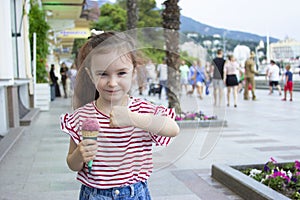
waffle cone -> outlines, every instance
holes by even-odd
[[[82,136],[86,138],[91,137],[93,138],[98,136],[98,131],[88,131],[82,130],[81,133],[82,131]]]

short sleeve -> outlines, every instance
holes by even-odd
[[[173,108],[167,108],[163,106],[159,105],[161,106],[156,106],[155,109],[154,115],[162,116],[166,116],[171,118],[171,119],[175,120],[175,116],[176,116],[175,112]],[[166,146],[170,143],[171,139],[171,137],[161,136],[156,134],[150,133],[150,136],[155,144],[158,146]]]
[[[156,105],[154,104],[139,98],[132,98],[129,108],[132,112],[145,113],[150,113],[154,115],[161,116],[165,116],[169,117],[174,120],[175,120],[175,113],[174,109],[170,108],[167,108],[162,105]],[[162,136],[149,132],[148,131],[150,139],[151,138],[153,143],[154,143],[157,145],[163,146],[164,145],[168,145],[171,139],[171,137]]]
[[[71,115],[67,113],[67,114],[62,115],[60,116],[60,120],[61,130],[69,135],[76,144],[77,144],[81,141],[79,133],[79,124],[78,120],[74,114]]]

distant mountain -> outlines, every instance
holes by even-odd
[[[224,32],[226,38],[243,41],[251,41],[258,42],[262,39],[265,43],[266,41],[266,36],[261,36],[254,34],[238,31],[232,31],[227,29],[217,28],[201,23],[192,19],[193,18],[186,17],[181,15],[180,20],[181,20],[181,24],[180,28],[181,32],[194,32],[198,33],[202,35],[207,35],[211,36],[215,34],[219,34],[222,38]],[[276,42],[279,40],[276,38],[271,37],[269,38],[270,42]]]

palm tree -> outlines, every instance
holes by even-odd
[[[137,8],[137,0],[127,0],[127,30],[131,30],[136,28],[137,26],[138,17]],[[132,36],[135,40],[136,38],[136,34],[134,30],[132,33],[133,34]]]
[[[180,26],[180,10],[178,4],[178,0],[166,0],[163,4],[166,6],[162,13],[163,22],[164,34],[166,45],[166,52],[168,71],[168,88],[169,90],[168,95],[169,107],[175,108],[176,113],[181,114],[181,109],[179,99],[178,100],[180,89],[180,85],[179,62],[180,57],[179,54],[179,35],[178,31]]]

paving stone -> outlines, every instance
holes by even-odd
[[[206,96],[202,101],[195,97],[181,97],[182,110],[203,110],[205,114],[210,115],[217,114],[219,118],[228,122],[227,127],[208,127],[186,128],[182,130],[179,136],[174,139],[168,148],[154,148],[154,171],[149,180],[150,191],[154,200],[190,200],[207,199],[206,194],[214,200],[223,199],[240,200],[238,196],[210,176],[211,165],[216,163],[233,164],[242,164],[265,163],[271,156],[279,161],[282,160],[286,161],[300,157],[298,118],[300,114],[299,100],[300,92],[294,92],[294,102],[281,102],[279,96],[268,96],[266,90],[257,90],[258,101],[245,101],[239,96],[237,108],[217,107],[212,106],[212,96]],[[0,200],[18,200],[39,199],[48,200],[52,199],[59,200],[70,200],[78,199],[80,184],[76,179],[76,173],[68,169],[65,159],[68,151],[69,137],[59,130],[59,117],[62,113],[71,112],[71,99],[58,98],[50,104],[50,112],[41,112],[24,131],[0,162]],[[205,156],[200,155],[205,150]],[[167,104],[162,100],[161,104]],[[288,115],[282,114],[288,111]]]

